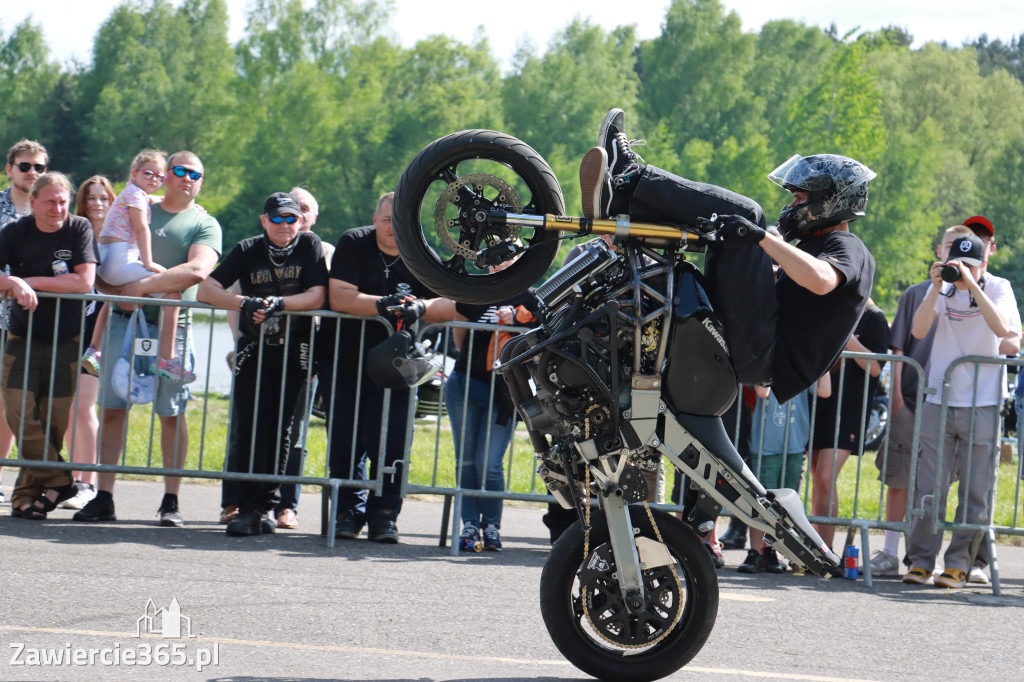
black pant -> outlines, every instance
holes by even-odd
[[[774,291],[775,279],[770,258],[757,244],[744,240],[733,240],[709,245],[704,276],[708,284],[708,295],[723,326],[733,365],[740,383],[751,385],[770,383],[776,335],[777,304]],[[741,216],[763,228],[767,224],[762,208],[752,199],[717,186],[692,181],[648,165],[640,174],[630,199],[630,216],[633,221],[660,222],[696,226],[698,217],[710,218],[712,214]]]
[[[392,390],[385,427],[383,403],[384,391],[364,374],[358,396],[355,379],[338,378],[333,404],[330,429],[330,470],[332,478],[367,481],[376,477],[378,471],[382,430],[384,430],[384,467],[397,467],[396,474],[384,476],[382,494],[376,495],[365,489],[342,487],[339,494],[339,513],[348,513],[368,519],[376,518],[397,520],[402,505],[401,490],[402,463],[408,453],[407,436],[410,402],[416,398],[416,390]]]
[[[232,407],[227,470],[235,473],[285,474],[291,444],[292,422],[291,418],[308,373],[308,353],[299,346],[306,345],[293,340],[289,348],[289,357],[285,358],[284,347],[263,345],[261,355],[259,342],[239,343],[236,352],[236,371]],[[279,503],[279,483],[249,481],[225,482],[222,501],[228,504],[237,502],[241,511],[268,512]]]

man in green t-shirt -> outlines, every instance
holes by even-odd
[[[153,259],[166,269],[149,277],[119,288],[103,286],[106,293],[136,297],[173,290],[182,291],[182,301],[195,301],[197,285],[214,269],[222,249],[222,232],[218,221],[196,206],[195,200],[202,186],[204,168],[199,158],[189,151],[174,153],[169,159],[164,199],[152,207],[151,227]],[[158,378],[153,407],[161,422],[161,447],[164,468],[179,468],[184,465],[188,443],[185,409],[189,396],[187,385]],[[110,383],[114,362],[104,362],[101,377],[100,405],[103,409],[100,451],[100,459],[103,464],[117,464],[122,452],[127,422],[127,403],[115,394]],[[116,519],[112,494],[116,474],[100,473],[98,495],[73,517],[79,521],[111,521]],[[183,525],[177,499],[181,478],[167,476],[165,480],[165,493],[159,509],[159,526],[178,527]],[[128,313],[115,307],[105,334],[104,353],[106,357],[116,357],[128,323]],[[191,370],[194,361],[190,331],[190,309],[182,307],[178,322],[176,341],[186,350],[182,354],[186,369]]]

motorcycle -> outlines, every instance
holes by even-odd
[[[400,254],[414,275],[441,296],[477,304],[498,302],[533,285],[552,264],[561,239],[609,235],[614,246],[592,239],[579,255],[533,291],[538,299],[540,326],[504,345],[495,369],[504,375],[536,452],[539,473],[553,497],[566,509],[576,509],[579,519],[553,546],[541,574],[540,603],[544,623],[556,647],[573,665],[598,678],[612,680],[655,680],[670,674],[689,662],[705,644],[717,618],[718,588],[714,566],[701,541],[724,508],[765,534],[773,549],[818,575],[828,575],[839,559],[808,523],[796,490],[765,490],[735,450],[719,418],[736,397],[737,384],[722,329],[709,301],[701,272],[687,257],[716,241],[714,215],[693,226],[632,223],[626,215],[605,221],[564,215],[564,200],[554,172],[536,151],[514,137],[495,131],[469,130],[442,137],[421,150],[404,171],[395,190],[392,219]],[[686,476],[682,519],[649,507],[645,473],[654,469],[665,459]],[[491,273],[490,266],[511,261],[507,268]]]

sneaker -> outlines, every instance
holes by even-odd
[[[724,567],[725,563],[723,555],[716,545],[714,545],[706,541],[704,544],[711,557],[713,563],[716,569]]]
[[[608,171],[608,159],[606,151],[599,147],[594,147],[585,154],[581,163],[579,174],[582,199],[582,212],[584,217],[590,219],[607,219],[612,193],[611,178]]]
[[[647,143],[643,140],[630,140],[625,132],[624,113],[621,109],[613,108],[606,116],[602,123],[598,138],[598,146],[604,150],[608,158],[608,170],[613,187],[617,189],[627,184],[633,176],[640,172],[643,159],[633,150],[633,146],[641,146]]]
[[[270,518],[268,513],[262,513],[260,519],[261,534],[273,534],[276,532],[277,524],[275,520]]]
[[[263,530],[262,526],[263,516],[256,511],[240,512],[231,522],[227,524],[226,531],[227,535],[234,536],[246,536],[259,535]]]
[[[59,504],[60,508],[76,510],[81,510],[89,502],[96,497],[96,491],[94,486],[90,484],[86,484],[80,481],[75,481],[77,492],[75,496]]]
[[[373,519],[369,521],[368,536],[371,541],[388,544],[395,544],[399,542],[400,538],[395,521],[388,519]]]
[[[284,508],[275,514],[276,518],[276,527],[278,528],[295,530],[299,527],[297,515],[291,508]]]
[[[731,521],[728,529],[719,539],[720,544],[723,549],[744,549],[746,544],[747,537],[746,526],[741,524],[734,533],[734,525]]]
[[[986,575],[981,567],[975,565],[971,570],[968,576],[968,583],[975,584],[988,585],[990,581],[987,575]]]
[[[356,539],[362,531],[365,524],[363,517],[356,516],[350,513],[343,513],[338,516],[335,533],[335,538],[342,539]]]
[[[238,505],[227,505],[223,507],[219,517],[219,524],[227,524],[234,520],[237,516],[239,511]]]
[[[967,574],[963,570],[955,568],[946,568],[940,576],[934,578],[934,586],[938,587],[954,589],[963,587],[967,581]]]
[[[872,576],[899,576],[899,571],[900,563],[897,557],[882,550],[875,551],[870,561],[871,572]],[[864,569],[861,569],[862,574]]]
[[[96,377],[100,375],[101,368],[100,359],[102,354],[90,346],[83,355],[80,360],[80,364],[87,374]]]
[[[930,570],[917,566],[913,566],[903,578],[902,582],[908,584],[913,584],[924,585],[929,584],[932,580],[932,573]]]
[[[763,570],[768,573],[777,574],[782,574],[786,572],[786,567],[781,563],[777,554],[774,550],[766,547],[760,552],[763,560]]]
[[[74,521],[91,522],[109,522],[116,521],[115,509],[113,499],[111,494],[104,491],[99,491],[94,498],[72,517]]]
[[[159,517],[158,525],[162,527],[181,527],[185,524],[178,508],[177,495],[165,494],[157,513]]]
[[[500,552],[502,548],[498,527],[494,525],[486,525],[482,531],[483,539],[483,546],[485,550],[490,551]]]
[[[756,550],[752,549],[747,551],[746,559],[737,567],[737,572],[745,574],[755,574],[764,570],[764,558],[761,553]]]
[[[459,537],[459,551],[465,551],[480,552],[483,548],[483,544],[481,540],[479,529],[474,523],[466,522]]]
[[[155,372],[161,377],[177,383],[186,384],[193,383],[196,379],[196,375],[192,372],[185,369],[181,362],[180,356],[170,360],[160,359]]]

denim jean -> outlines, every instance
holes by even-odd
[[[491,400],[491,385],[487,382],[470,378],[459,372],[453,372],[448,378],[445,388],[445,401],[452,428],[456,460],[459,465],[459,487],[464,490],[501,491],[505,489],[503,467],[503,457],[514,432],[514,419],[510,418],[505,425],[494,423],[497,411]],[[486,498],[466,496],[463,500],[461,517],[463,522],[481,526],[492,525],[500,527],[503,502],[500,498]],[[494,390],[502,390],[503,386],[497,384]]]

